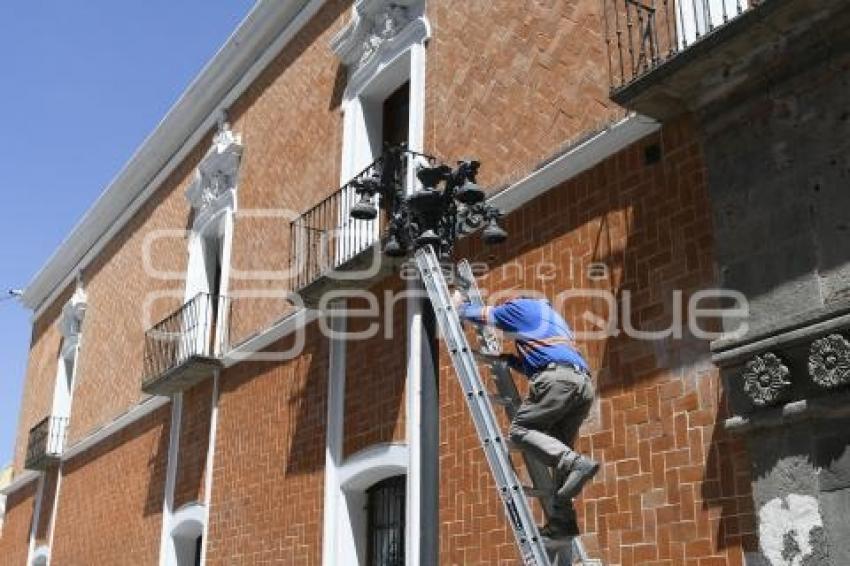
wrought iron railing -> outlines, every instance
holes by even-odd
[[[608,56],[610,83],[612,91],[623,87],[652,70],[672,57],[688,48],[744,12],[760,4],[765,0],[603,0],[605,33]]]
[[[416,159],[427,162],[431,157],[404,149],[391,149],[365,168],[339,189],[297,217],[290,225],[290,271],[294,290],[301,289],[372,247],[381,237],[385,230],[388,220],[386,212],[390,207],[380,199],[395,198],[391,195],[374,195],[372,202],[380,209],[375,220],[359,220],[351,217],[351,211],[361,198],[357,191],[358,185],[367,179],[379,179],[382,186],[393,186],[404,192],[407,182],[407,170]]]
[[[48,416],[31,428],[29,432],[25,465],[26,469],[41,469],[48,459],[58,458],[62,453],[64,446],[67,430],[68,418]]]
[[[217,359],[227,346],[229,311],[230,303],[226,297],[203,293],[199,294],[147,331],[145,335],[143,385],[159,379],[166,373],[182,365],[195,358]]]

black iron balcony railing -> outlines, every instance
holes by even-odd
[[[765,1],[763,0],[604,0],[605,39],[607,47],[611,91],[623,88],[701,40],[743,13]]]
[[[378,240],[386,222],[386,215],[380,214],[373,220],[358,220],[351,217],[350,212],[359,200],[354,183],[349,182],[295,219],[290,226],[290,263],[294,280],[294,289],[301,289],[319,277],[341,265],[370,247]],[[379,158],[360,173],[357,177],[367,177],[381,172],[383,158]]]
[[[378,201],[396,196],[375,194],[371,196],[364,196],[362,189],[365,183],[373,182],[383,187],[396,187],[398,192],[405,191],[407,170],[414,159],[422,159],[427,161],[430,157],[401,148],[389,148],[387,152],[365,168],[339,189],[302,214],[290,224],[290,267],[294,290],[302,290],[336,269],[349,263],[379,242],[388,223],[387,210],[391,209],[390,203]],[[378,209],[374,220],[352,219],[351,211],[359,204],[365,203]],[[374,256],[380,261],[380,252]]]
[[[182,390],[210,375],[210,369],[220,366],[221,355],[227,346],[229,311],[230,304],[226,297],[200,293],[146,332],[144,351],[144,373],[141,388],[146,392],[156,394],[167,394]]]
[[[67,430],[68,418],[48,416],[29,430],[25,468],[32,470],[44,470],[49,463],[57,460],[61,455],[64,447]]]

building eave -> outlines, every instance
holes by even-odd
[[[571,179],[659,129],[661,125],[653,119],[637,114],[631,114],[596,133],[580,143],[574,145],[558,156],[500,192],[487,200],[507,214],[519,208],[537,197]]]
[[[219,111],[226,108],[238,97],[323,4],[325,0],[259,0],[229,38],[193,81],[137,150],[27,286],[21,299],[24,305],[38,314],[55,299],[77,274],[125,225],[153,193],[157,187],[211,128]]]
[[[41,473],[33,470],[26,470],[18,475],[16,475],[10,483],[4,487],[0,489],[0,495],[8,496],[40,477]]]

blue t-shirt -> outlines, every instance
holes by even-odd
[[[511,367],[530,376],[544,369],[551,363],[572,364],[589,371],[587,362],[576,349],[572,330],[560,314],[553,310],[547,300],[528,298],[518,298],[494,307],[473,305],[466,302],[457,308],[460,318],[481,325],[486,325],[498,328],[505,332],[507,336],[515,340],[518,355],[509,360]]]

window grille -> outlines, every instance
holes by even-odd
[[[368,556],[367,565],[372,566],[403,566],[405,562],[404,540],[405,524],[406,476],[396,476],[380,481],[367,490],[368,501],[367,505],[368,519]]]

